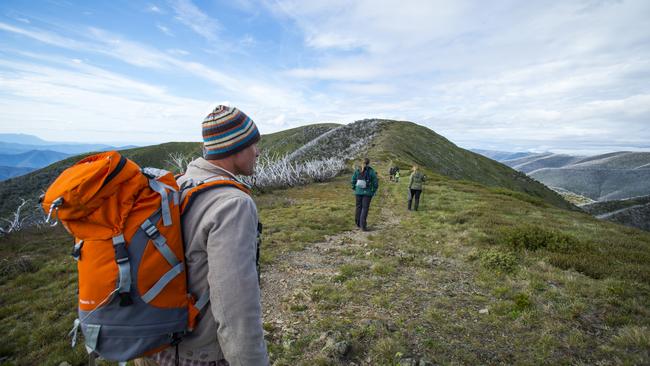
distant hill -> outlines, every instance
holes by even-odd
[[[44,145],[49,144],[49,142],[38,137],[33,135],[25,134],[0,133],[0,141],[4,142],[20,144],[37,145]]]
[[[650,152],[614,152],[592,156],[575,156],[564,154],[546,153],[536,154],[510,159],[501,159],[502,163],[522,172],[552,188],[566,199],[600,218],[621,223],[639,228],[646,228],[650,218],[650,209],[644,206],[627,209],[620,211],[614,202],[620,202],[624,205],[628,204],[632,198],[650,195]],[[490,155],[499,158],[507,157],[507,153],[496,154],[492,151]],[[598,209],[599,215],[592,212]]]
[[[24,153],[35,150],[44,150],[60,152],[72,155],[84,153],[92,151],[103,151],[115,149],[115,147],[109,145],[101,144],[51,144],[43,145],[23,144],[3,142],[0,142],[0,154],[17,154]]]
[[[515,159],[503,160],[501,162],[519,171],[529,174],[537,170],[547,168],[558,168],[566,166],[579,161],[586,157],[580,156],[575,156],[563,154],[545,153],[540,154],[535,154]]]
[[[476,153],[458,147],[442,136],[427,128],[410,122],[403,122],[387,121],[384,130],[374,142],[377,146],[373,149],[380,158],[388,160],[392,160],[403,168],[409,168],[409,164],[413,162],[446,176],[456,179],[470,180],[487,186],[500,187],[525,193],[543,200],[556,206],[566,208],[575,207],[566,201],[558,194],[542,184],[530,178],[524,174]]]
[[[639,228],[643,230],[650,231],[650,201],[650,195],[628,199],[598,202],[581,206],[582,209],[598,218],[619,223],[625,225]]]
[[[56,151],[46,150],[33,150],[31,151],[19,154],[0,154],[0,165],[16,167],[40,168],[70,156],[70,154],[62,153]]]
[[[533,178],[549,186],[560,188],[597,201],[606,200],[622,199],[650,194],[650,165],[650,152],[615,152],[593,156],[575,156],[563,154],[546,153],[532,155],[516,159],[502,160],[501,162],[515,169],[526,173]]]
[[[650,194],[650,152],[617,152],[613,153],[575,159],[566,158],[568,163],[564,166],[540,168],[530,172],[530,176],[548,185],[563,188],[598,201],[606,200],[621,199]]]
[[[26,174],[34,170],[35,170],[35,168],[27,167],[22,167],[4,166],[0,165],[0,181],[1,181]]]
[[[560,187],[598,201],[620,199],[650,194],[650,169],[625,170],[611,169],[591,169],[569,168],[548,168],[538,170],[531,174],[532,177],[548,185],[553,186]]]
[[[113,146],[106,144],[93,144],[70,142],[57,142],[47,141],[33,135],[23,134],[0,134],[0,154],[20,154],[35,150],[44,150],[53,151],[70,155],[79,154],[94,151],[118,150],[137,147],[133,145]]]
[[[471,151],[497,161],[501,162],[505,160],[512,160],[526,157],[534,155],[537,155],[537,153],[525,152],[510,152],[490,150],[480,149],[468,149]]]

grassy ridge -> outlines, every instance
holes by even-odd
[[[559,195],[540,183],[502,164],[470,151],[459,148],[445,138],[426,128],[410,122],[387,122],[374,147],[371,151],[371,156],[375,156],[385,161],[391,161],[403,168],[408,167],[413,163],[426,167],[439,174],[456,179],[465,179],[489,186],[496,186],[529,194],[540,198],[558,207],[570,209],[576,209]]]
[[[526,193],[538,197],[559,207],[572,209],[574,207],[557,194],[534,180],[501,164],[474,153],[457,147],[446,139],[427,128],[413,123],[381,120],[381,131],[369,147],[371,156],[387,161],[391,160],[405,167],[414,162],[427,167],[440,174],[457,179],[466,179],[490,186],[497,186]],[[17,206],[21,198],[28,198],[34,201],[53,180],[65,169],[89,154],[84,154],[66,159],[24,176],[0,182],[0,218],[9,215]],[[304,126],[262,136],[259,148],[272,154],[284,155],[293,151],[322,134],[340,125],[330,123]],[[197,156],[201,155],[201,144],[174,142],[120,151],[126,156],[142,166],[151,166],[168,169],[173,167],[165,161],[171,152],[178,152],[188,155]],[[360,121],[355,128],[361,130],[365,121]],[[328,142],[328,147],[336,145]],[[347,145],[336,149],[345,149]]]
[[[357,247],[344,236],[339,239],[343,243],[331,248],[339,261],[332,276],[314,275],[308,283],[288,288],[282,307],[287,314],[284,323],[294,324],[290,330],[274,323],[264,323],[270,334],[273,359],[280,365],[349,364],[393,365],[407,358],[438,363],[483,364],[507,363],[512,364],[622,364],[641,364],[650,362],[648,351],[650,335],[650,234],[598,221],[587,215],[555,208],[534,197],[515,192],[481,186],[471,182],[454,180],[429,172],[432,179],[425,189],[420,212],[410,212],[405,209],[405,183],[393,184],[382,180],[381,194],[372,201],[370,224],[375,229]],[[335,191],[345,198],[346,180],[321,188],[325,195]],[[287,266],[287,262],[277,261],[269,265]],[[382,227],[382,221],[393,221]],[[342,198],[333,196],[334,203]]]
[[[281,291],[282,302],[277,308],[265,308],[265,326],[273,361],[279,365],[348,364],[392,365],[406,358],[423,359],[436,363],[489,364],[493,363],[610,364],[641,364],[649,362],[650,316],[650,234],[593,219],[587,215],[553,207],[537,197],[499,188],[485,187],[474,182],[453,180],[428,170],[429,182],[424,190],[420,212],[410,212],[405,209],[406,180],[394,185],[382,176],[380,192],[373,201],[369,221],[374,231],[364,236],[353,230],[353,200],[347,175],[331,182],[272,192],[255,198],[265,227],[262,276],[283,270],[290,285]],[[69,255],[71,240],[62,230],[43,232],[26,231],[1,240],[0,326],[8,335],[0,350],[0,358],[4,364],[57,364],[63,360],[79,366],[86,360],[81,345],[71,351],[66,334],[75,315],[76,293],[76,269]],[[307,261],[290,262],[334,234],[337,242],[325,253],[334,260],[312,276]],[[281,313],[287,320],[281,325],[268,318]],[[376,167],[381,172],[388,169],[387,163]]]

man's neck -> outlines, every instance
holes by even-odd
[[[227,160],[210,160],[206,159],[208,162],[227,173],[233,177],[234,179],[236,176],[233,172],[235,171],[234,167],[231,161]]]

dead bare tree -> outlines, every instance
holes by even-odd
[[[176,173],[181,173],[185,172],[189,163],[193,160],[193,156],[189,154],[184,154],[180,152],[173,152],[168,154],[168,158],[165,162],[172,166],[175,169]]]
[[[255,175],[248,177],[239,177],[244,181],[252,186],[256,189],[263,192],[270,189],[292,187],[306,184],[310,182],[320,182],[328,180],[336,176],[339,172],[345,168],[345,163],[342,159],[332,158],[321,160],[313,160],[302,162],[293,161],[289,155],[282,157],[274,156],[264,153],[258,159]]]
[[[11,218],[3,218],[2,220],[7,223],[7,227],[0,227],[0,234],[5,235],[10,233],[19,231],[25,227],[25,223],[29,220],[30,216],[23,213],[24,206],[30,201],[21,198],[21,202],[13,213]]]

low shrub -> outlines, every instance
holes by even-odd
[[[504,188],[499,187],[497,188],[489,188],[494,193],[511,197],[522,201],[527,202],[535,206],[542,207],[548,206],[542,198],[536,197],[529,194],[524,193]]]
[[[38,266],[34,264],[32,259],[27,256],[19,256],[14,258],[7,258],[0,260],[0,278],[10,278],[16,275],[23,273],[29,273],[38,271]]]
[[[490,249],[481,253],[480,253],[478,257],[482,266],[486,268],[492,269],[500,271],[507,273],[513,272],[516,268],[517,264],[517,259],[515,255],[511,253],[503,252],[497,249]]]
[[[518,293],[514,296],[513,300],[515,304],[516,309],[520,311],[524,311],[532,307],[533,306],[532,302],[530,298],[527,294],[523,293]]]
[[[525,249],[533,251],[540,249],[546,249],[559,252],[568,252],[582,245],[579,240],[572,236],[558,231],[546,229],[538,226],[530,225],[526,225],[502,230],[501,235],[503,243],[514,249]]]

